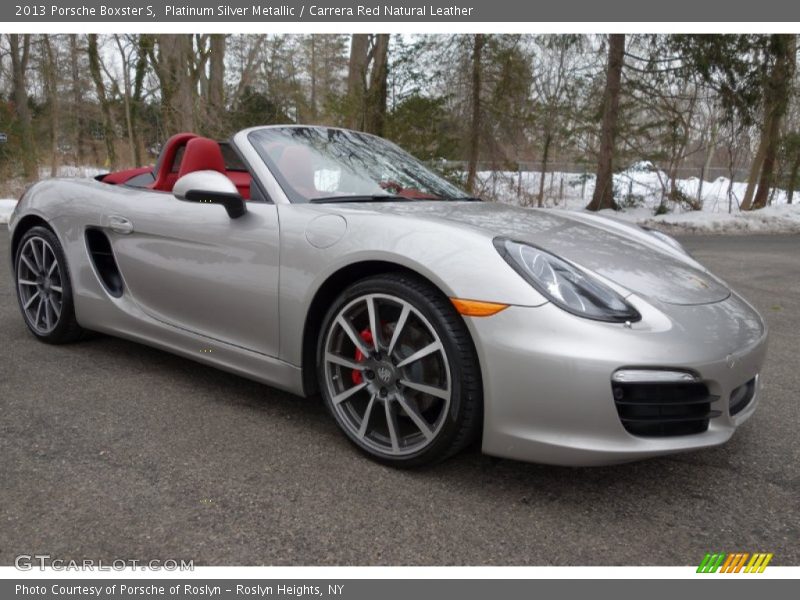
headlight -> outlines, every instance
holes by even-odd
[[[525,279],[534,287],[560,308],[579,316],[596,320],[613,322],[638,321],[642,317],[622,296],[579,268],[551,254],[532,246],[512,241],[505,238],[495,238],[494,243],[501,256]]]
[[[643,227],[649,234],[655,237],[661,241],[665,243],[674,249],[688,256],[689,254],[681,244],[676,240],[672,237],[668,235],[657,230],[646,227]]]

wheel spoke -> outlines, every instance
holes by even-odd
[[[386,401],[385,403],[385,410],[387,425],[393,451],[397,452],[399,449],[399,445],[396,419],[390,402]]]
[[[374,405],[376,401],[376,396],[377,395],[373,394],[370,399],[365,411],[358,433],[359,438],[364,438],[366,434],[369,421]]]
[[[23,307],[26,311],[41,293],[37,290],[25,303]]]
[[[31,263],[29,259],[23,254],[20,255],[21,259],[25,264],[30,271],[35,274],[39,274],[39,269]]]
[[[31,242],[31,251],[35,263],[39,272],[44,272],[43,257],[43,251],[41,257],[37,253],[36,249],[35,238]]]
[[[328,362],[351,369],[356,370],[362,370],[366,368],[364,363],[360,363],[350,359],[333,354],[334,353],[327,352],[325,355],[325,360]]]
[[[333,397],[332,400],[333,404],[337,405],[340,404],[361,390],[367,387],[367,382],[362,382]]]
[[[53,261],[51,265],[48,270],[47,275],[51,276],[53,272],[57,267],[58,265],[54,255],[53,257]]]
[[[19,284],[29,286],[37,286],[37,283],[33,281],[21,279],[19,279],[18,282]]]
[[[387,353],[391,355],[404,327],[410,313],[410,309],[408,305],[404,304],[399,318],[395,326],[391,340],[387,349]]]
[[[48,299],[57,320],[60,318],[60,308],[52,297]]]
[[[44,299],[40,296],[35,315],[35,323],[37,328],[40,320],[41,311]]]
[[[399,368],[405,366],[441,350],[442,348],[441,344],[437,341],[432,343],[409,356],[396,365]]]
[[[373,296],[368,296],[366,299],[370,331],[372,337],[374,350],[379,352],[379,330],[377,324],[378,320],[377,311]]]
[[[50,305],[48,299],[44,297],[43,301],[44,307],[44,313],[45,323],[47,330],[50,330],[52,326],[51,313]]]
[[[450,393],[449,389],[443,389],[424,384],[418,383],[403,379],[399,382],[404,386],[411,389],[430,395],[446,400],[450,398]]]
[[[355,330],[351,323],[341,315],[337,319],[337,323],[345,332],[355,346],[366,356],[370,355],[370,351],[366,346],[362,338]]]
[[[433,432],[429,424],[419,412],[417,408],[401,394],[397,394],[395,397],[405,412],[425,437],[427,439],[431,439],[433,436]]]
[[[41,255],[42,259],[42,273],[49,271],[48,262],[48,255],[49,247],[42,241]],[[55,261],[53,259],[53,264]],[[52,266],[52,263],[49,264]]]
[[[51,285],[50,288],[51,290],[56,292],[58,293],[62,293],[62,287],[60,286]]]

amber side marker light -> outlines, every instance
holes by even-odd
[[[485,317],[494,315],[509,307],[509,304],[504,304],[454,298],[450,298],[452,303],[461,315],[475,317]]]

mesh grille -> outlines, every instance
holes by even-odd
[[[707,386],[703,383],[614,383],[612,385],[616,407],[623,426],[631,434],[644,437],[661,437],[687,435],[706,432],[710,419],[720,415],[720,411],[711,409],[711,403],[718,400],[717,396],[710,395]]]

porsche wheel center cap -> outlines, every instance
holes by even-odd
[[[391,369],[385,366],[379,366],[376,371],[378,379],[384,384],[388,384],[392,381],[393,377],[393,373]]]

